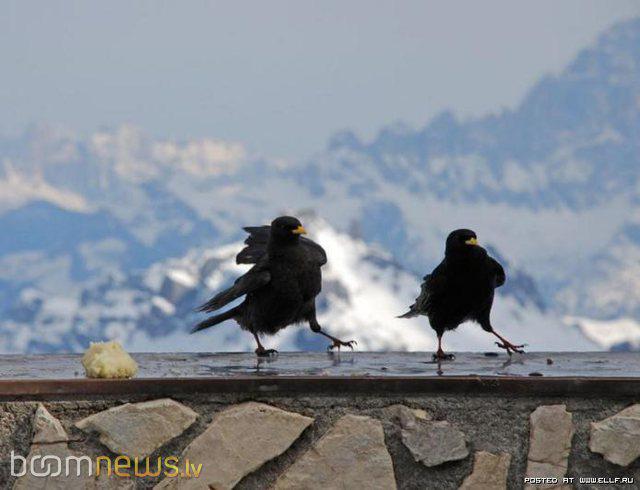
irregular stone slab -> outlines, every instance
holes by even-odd
[[[423,410],[417,410],[401,405],[395,405],[387,409],[399,421],[401,428],[402,442],[409,450],[415,459],[428,467],[436,466],[448,461],[453,461],[466,458],[469,454],[464,433],[446,421],[432,421],[430,415]]]
[[[24,462],[18,459],[14,460],[14,471],[19,474],[24,471],[23,475],[18,477],[13,486],[13,490],[131,490],[136,487],[130,479],[109,478],[104,472],[98,477],[94,477],[95,468],[89,469],[89,461],[94,461],[83,455],[69,450],[67,443],[69,439],[59,420],[52,416],[41,403],[37,408],[33,421],[34,432],[31,448]],[[41,475],[30,472],[32,460],[34,470]],[[80,475],[76,472],[79,464]],[[67,474],[67,462],[69,462],[69,470]],[[43,460],[44,456],[49,459]]]
[[[508,471],[511,459],[511,455],[507,453],[501,453],[497,455],[484,451],[479,451],[475,453],[475,459],[472,473],[466,477],[459,489],[462,490],[506,490]]]
[[[132,404],[128,403],[92,415],[76,423],[76,427],[86,432],[95,431],[101,434],[99,438],[102,443],[115,453],[135,458],[143,459],[172,439],[178,436],[194,423],[198,415],[191,409],[171,399],[160,399],[152,401]]]
[[[436,466],[449,461],[454,461],[464,459],[470,454],[466,444],[464,433],[446,421],[430,421],[418,424],[415,428],[408,427],[402,429],[402,442],[411,452],[415,460],[420,462],[428,467]]]
[[[640,456],[640,404],[635,404],[606,419],[595,423],[591,423],[591,427],[589,447],[592,452],[602,454],[607,461],[622,466],[628,466]]]
[[[51,415],[49,411],[41,404],[39,404],[36,410],[33,421],[33,437],[32,444],[39,444],[46,443],[48,444],[64,442],[68,442],[68,436],[59,420]]]
[[[185,479],[177,478],[167,478],[154,488],[158,489],[199,489],[214,488],[218,490],[232,489],[243,477],[259,468],[266,462],[285,452],[290,446],[315,419],[260,403],[247,402],[227,409],[215,415],[208,428],[185,448],[180,461],[188,460],[192,465],[202,465],[201,472],[198,478]]]
[[[431,416],[425,410],[419,409],[414,409],[400,404],[396,404],[385,408],[387,413],[398,421],[401,427],[406,428],[413,428],[417,425],[417,420],[431,420]]]
[[[566,474],[574,429],[571,413],[567,411],[564,404],[540,406],[530,414],[530,431],[528,461],[526,473],[526,477],[556,477],[561,481]],[[541,488],[556,488],[558,485],[546,484],[540,485],[526,485],[524,489]]]
[[[383,428],[379,421],[369,417],[352,415],[345,415],[308,451],[301,457],[276,481],[275,490],[285,490],[320,488],[325,490],[353,488],[387,490],[396,488],[392,461],[385,445]]]

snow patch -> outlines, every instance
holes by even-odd
[[[567,316],[564,320],[567,325],[577,325],[587,338],[591,340],[603,349],[608,350],[616,346],[624,346],[625,349],[634,350],[640,348],[640,322],[629,318],[624,318],[613,320],[597,320],[585,318]]]

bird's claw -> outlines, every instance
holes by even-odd
[[[358,345],[357,344],[357,341],[353,340],[347,341],[342,341],[338,339],[334,339],[332,344],[328,346],[327,350],[329,351],[333,351],[333,349],[337,348],[339,352],[341,347],[348,347],[352,350],[354,350],[354,346]]]
[[[522,349],[527,345],[525,344],[519,345],[515,345],[508,342],[501,343],[496,341],[495,343],[498,347],[506,350],[509,355],[511,355],[513,351],[520,354],[524,354],[526,352]]]
[[[273,355],[277,355],[278,351],[274,349],[266,349],[262,348],[262,349],[259,348],[255,350],[256,355],[259,357],[269,357]]]

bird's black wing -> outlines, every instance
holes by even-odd
[[[244,242],[246,246],[236,255],[236,264],[255,264],[267,253],[267,247],[270,235],[270,226],[265,226],[247,227],[243,228],[249,235]]]
[[[414,304],[409,307],[409,311],[398,318],[409,318],[417,316],[421,314],[427,314],[435,296],[436,298],[443,290],[446,286],[446,277],[444,265],[441,263],[432,273],[423,277],[423,282],[421,285],[421,291]]]
[[[199,307],[199,311],[211,312],[221,308],[238,298],[258,289],[268,284],[271,279],[270,273],[266,266],[266,260],[262,260],[246,273],[235,281],[233,286],[219,293],[203,305]]]
[[[236,263],[241,264],[248,264],[257,263],[262,257],[266,255],[268,242],[270,235],[270,225],[264,225],[266,226],[248,227],[243,228],[249,235],[245,241],[246,247],[240,251],[236,257]],[[305,237],[301,237],[300,242],[309,256],[313,258],[314,262],[321,266],[327,263],[327,258],[326,253],[320,245]]]
[[[501,286],[505,284],[506,280],[506,274],[501,264],[491,257],[489,257],[489,262],[491,266],[495,271],[496,275],[496,288]]]
[[[302,236],[300,241],[301,245],[305,247],[306,253],[313,257],[314,262],[321,266],[325,265],[327,262],[327,256],[325,251],[320,245],[313,241]]]

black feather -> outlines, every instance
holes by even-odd
[[[236,280],[233,286],[219,293],[200,307],[200,311],[215,311],[244,296],[244,301],[229,311],[205,320],[195,327],[193,331],[198,331],[230,318],[236,320],[241,327],[255,334],[262,333],[272,334],[289,325],[307,320],[315,331],[320,330],[315,311],[315,299],[321,290],[321,267],[326,261],[326,254],[319,245],[295,232],[302,226],[296,218],[288,217],[279,217],[269,226],[247,227],[248,236],[245,241],[245,248],[235,257],[238,264],[255,264],[248,272]]]
[[[205,329],[223,322],[234,317],[237,313],[236,307],[225,312],[208,318],[199,323],[191,329],[191,334]]]
[[[220,309],[233,301],[267,284],[270,279],[270,273],[264,269],[264,266],[256,265],[244,275],[237,279],[233,286],[219,293],[198,308],[198,311],[211,312]]]
[[[258,262],[260,258],[267,253],[267,248],[270,235],[270,226],[266,225],[267,226],[249,227],[245,227],[243,228],[249,235],[244,242],[247,246],[238,253],[236,257],[236,264],[254,264]]]
[[[244,242],[246,247],[237,254],[236,259],[236,264],[255,264],[267,253],[267,249],[271,232],[271,226],[265,225],[266,226],[246,227],[243,228],[249,235]],[[299,237],[299,244],[304,248],[311,259],[315,261],[321,266],[327,264],[327,258],[326,253],[322,247],[311,240],[304,237]]]
[[[494,259],[488,255],[485,249],[468,240],[475,237],[475,233],[470,230],[456,230],[448,236],[445,257],[432,273],[425,276],[421,287],[421,291],[415,302],[401,318],[409,318],[419,315],[427,316],[431,326],[440,337],[445,331],[454,329],[467,320],[477,321],[486,331],[493,332],[490,320],[490,314],[494,297],[494,290],[504,284],[506,277],[503,267]]]

